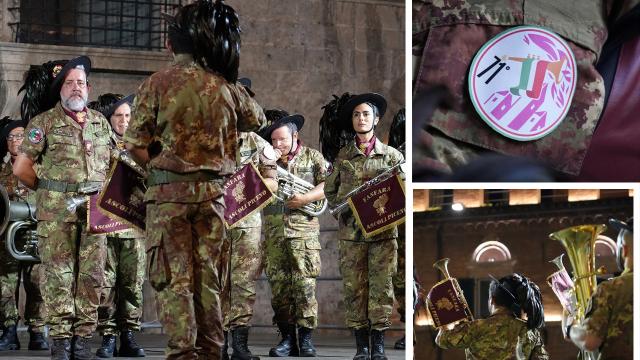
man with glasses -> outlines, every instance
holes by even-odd
[[[19,287],[21,275],[26,295],[25,312],[25,323],[29,328],[30,339],[28,347],[29,350],[48,350],[48,345],[44,335],[44,325],[42,299],[39,287],[40,281],[40,265],[32,262],[19,262],[8,253],[5,246],[0,246],[0,319],[3,332],[0,342],[0,351],[20,349],[20,343],[16,332],[16,328],[19,317],[17,305],[17,291]],[[12,120],[7,117],[1,120],[0,137],[7,140],[0,143],[0,186],[4,188],[10,201],[35,203],[35,194],[18,181],[18,178],[13,175],[13,164],[18,153],[18,149],[24,138],[24,128],[27,122],[20,120]]]
[[[23,110],[36,99],[45,99],[39,110],[44,111],[30,120],[25,130],[26,136],[14,165],[14,174],[29,188],[36,189],[37,227],[39,250],[44,270],[43,296],[47,311],[47,321],[53,341],[52,359],[93,359],[88,340],[96,328],[100,292],[104,282],[106,236],[87,233],[86,206],[70,207],[70,200],[82,200],[99,190],[106,178],[110,157],[110,124],[101,113],[86,108],[88,94],[87,77],[91,64],[88,57],[82,56],[65,62],[61,62],[52,66],[48,63],[42,66],[44,76],[40,78],[31,72],[27,75],[24,90]],[[37,80],[41,80],[53,78],[50,86],[41,97],[35,97]],[[38,167],[37,175],[32,166],[37,163]],[[30,119],[24,113],[22,119]]]

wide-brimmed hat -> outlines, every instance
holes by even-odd
[[[7,145],[7,137],[13,129],[20,127],[26,128],[28,123],[23,120],[13,120],[6,116],[0,120],[0,157],[4,156],[8,152]]]
[[[299,114],[294,114],[290,115],[285,115],[281,117],[271,121],[259,134],[263,138],[271,143],[271,135],[273,131],[289,123],[293,123],[300,132],[304,124],[305,120],[303,116]]]
[[[633,232],[633,217],[629,217],[626,221],[622,221],[617,219],[609,219],[609,224],[615,229],[619,231],[622,230],[626,230],[632,232]]]
[[[63,83],[69,71],[76,68],[84,70],[86,77],[88,77],[91,69],[91,60],[86,56],[80,56],[66,62],[63,66],[57,65],[52,69],[52,74],[53,80],[51,84],[50,91],[50,96],[55,98],[58,97]]]
[[[130,105],[131,106],[132,105],[135,98],[135,94],[130,94],[130,95],[123,97],[115,102],[106,109],[104,110],[103,114],[107,120],[110,120],[110,118],[119,106],[126,103]]]
[[[377,93],[364,93],[352,97],[344,104],[340,110],[340,119],[343,121],[347,121],[351,119],[354,108],[361,104],[366,103],[370,103],[376,106],[379,112],[379,117],[382,118],[386,111],[387,103],[384,97]]]

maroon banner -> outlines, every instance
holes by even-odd
[[[233,174],[224,184],[224,198],[226,207],[225,214],[225,223],[228,228],[232,228],[248,216],[260,210],[271,202],[273,195],[266,185],[263,179],[252,163],[248,163]]]
[[[471,313],[463,293],[456,279],[451,278],[440,282],[434,286],[429,292],[427,296],[427,301],[430,313],[436,327],[440,327],[463,320],[469,321],[473,320]]]
[[[95,234],[112,234],[129,228],[128,225],[113,219],[107,216],[100,211],[97,204],[98,200],[98,194],[89,197],[89,209],[87,213],[89,228],[89,232]]]
[[[143,231],[145,230],[146,206],[144,202],[144,195],[146,190],[142,176],[121,160],[118,160],[113,167],[108,181],[99,196],[98,201],[98,206],[102,214],[110,218],[128,225],[133,226]]]
[[[405,220],[405,196],[403,182],[397,174],[370,187],[350,197],[348,201],[355,218],[365,237],[370,237],[380,233],[401,223]]]

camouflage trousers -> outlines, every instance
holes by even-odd
[[[39,221],[37,225],[37,231],[43,270],[43,285],[41,289],[47,314],[46,318],[50,331],[50,337],[54,339],[65,338],[70,338],[75,335],[83,337],[90,337],[96,328],[97,320],[97,311],[99,303],[101,290],[104,284],[104,267],[106,255],[106,239],[105,235],[89,234],[85,231],[87,227],[85,223],[72,223],[48,221]]]
[[[393,308],[393,289],[392,278],[396,270],[397,262],[396,258],[398,247],[396,238],[372,242],[339,240],[340,269],[343,280],[343,293],[346,312],[346,326],[355,330],[370,327],[374,330],[386,330],[391,324],[390,318]]]
[[[24,288],[26,297],[24,313],[25,324],[34,332],[44,332],[44,307],[40,289],[42,265],[35,263],[20,263],[4,250],[0,250],[0,325],[9,326],[17,324],[19,318],[19,314],[17,305],[19,301],[19,289],[21,278]]]
[[[124,330],[140,331],[140,319],[142,315],[142,308],[143,296],[142,289],[145,273],[145,257],[144,238],[129,238],[107,237],[107,255],[105,269],[105,284],[101,297],[101,304],[98,310],[98,323],[97,330],[103,335],[117,335],[119,331]]]
[[[229,272],[225,282],[224,300],[222,306],[222,311],[224,315],[224,327],[225,331],[241,326],[249,326],[253,313],[253,308],[256,298],[256,281],[262,270],[262,252],[260,239],[261,235],[261,227],[240,227],[229,230],[228,241],[230,241],[230,251]]]
[[[272,292],[271,304],[274,311],[273,323],[283,323],[296,324],[301,327],[316,328],[318,322],[317,318],[318,306],[316,298],[316,279],[321,272],[320,246],[317,236],[306,238],[287,238],[283,236],[272,237],[265,240],[266,266],[266,272]]]
[[[398,228],[399,232],[397,242],[398,246],[397,251],[397,270],[392,278],[394,296],[397,303],[397,310],[400,315],[401,322],[405,322],[405,246],[405,225],[403,224]]]
[[[157,296],[159,316],[164,329],[168,336],[168,341],[165,353],[167,359],[220,359],[223,340],[221,301],[225,254],[222,254],[225,232],[222,219],[224,208],[221,197],[214,200],[197,203],[148,203],[147,208],[147,258],[149,279],[152,286],[158,291]]]

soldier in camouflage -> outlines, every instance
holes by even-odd
[[[491,282],[489,290],[489,306],[491,314],[488,318],[459,323],[452,329],[441,328],[436,338],[436,344],[444,349],[455,348],[465,349],[466,360],[504,360],[517,359],[548,360],[549,356],[542,341],[540,331],[544,326],[544,315],[539,287],[520,274],[513,274],[499,279],[495,279]],[[527,315],[526,321],[521,318],[523,313]]]
[[[17,303],[18,288],[22,278],[26,295],[24,319],[29,328],[30,339],[28,347],[29,350],[48,350],[48,345],[44,335],[44,319],[42,297],[40,292],[41,270],[40,264],[31,262],[19,262],[8,253],[5,246],[0,246],[0,324],[4,328],[0,343],[0,350],[20,350],[20,343],[16,332],[16,328],[19,317]],[[19,182],[18,178],[13,175],[13,164],[18,153],[18,149],[24,138],[24,129],[27,125],[26,121],[9,119],[4,117],[0,134],[0,156],[3,160],[0,164],[0,185],[6,192],[10,201],[27,202],[35,205],[35,193]],[[3,239],[5,234],[1,234]]]
[[[87,75],[90,69],[90,59],[83,56],[52,68],[53,80],[50,93],[60,100],[53,108],[31,119],[25,131],[27,137],[14,164],[14,174],[28,187],[36,189],[37,231],[40,255],[44,272],[44,284],[41,288],[47,313],[47,321],[53,341],[52,359],[89,359],[93,357],[88,341],[96,327],[100,291],[104,283],[104,265],[106,249],[106,236],[87,233],[86,206],[68,207],[68,202],[73,198],[82,199],[102,186],[107,174],[110,155],[110,127],[108,121],[98,112],[86,108],[88,93]],[[33,168],[38,163],[38,175]]]
[[[317,327],[316,278],[320,275],[321,267],[318,217],[301,211],[301,207],[309,203],[324,199],[323,190],[327,166],[321,152],[302,145],[297,135],[304,123],[304,118],[300,115],[290,115],[284,110],[271,110],[266,113],[270,124],[261,134],[280,154],[277,165],[292,174],[314,185],[313,189],[303,194],[295,194],[284,203],[276,202],[266,207],[264,211],[264,223],[266,262],[266,272],[272,292],[273,321],[278,327],[283,339],[274,347],[270,349],[269,355],[273,357],[293,356],[316,357],[316,351],[311,338],[313,329]]]
[[[612,226],[619,230],[617,255],[618,259],[618,265],[622,271],[621,275],[599,284],[595,293],[591,299],[590,307],[582,324],[574,324],[572,319],[565,313],[563,317],[563,329],[565,329],[565,339],[569,339],[582,350],[594,352],[599,352],[598,360],[630,359],[633,353],[633,218],[629,218],[626,222],[614,219],[609,221]]]
[[[473,0],[449,2],[445,1],[413,0],[413,13],[414,96],[436,86],[443,86],[453,96],[449,107],[440,106],[430,119],[414,119],[420,123],[429,120],[424,139],[431,146],[423,152],[414,154],[414,164],[432,163],[432,167],[437,170],[452,171],[485,153],[492,152],[535,159],[544,162],[565,175],[578,175],[580,171],[604,105],[604,81],[595,66],[607,36],[607,25],[620,15],[621,11],[630,9],[633,5],[615,6],[602,6],[601,1],[591,1],[552,3],[544,1]],[[511,27],[520,25],[533,25],[545,27],[554,31],[567,41],[576,58],[577,66],[577,85],[572,103],[564,120],[553,132],[537,140],[524,142],[513,140],[494,132],[479,116],[472,105],[466,84],[466,78],[472,59],[481,47],[497,34]]]
[[[168,337],[166,359],[221,359],[223,340],[221,296],[228,255],[223,253],[225,233],[223,219],[224,213],[223,184],[226,177],[236,170],[237,132],[258,130],[264,122],[263,111],[242,86],[236,84],[239,63],[240,31],[237,15],[233,9],[219,0],[214,3],[199,1],[179,8],[175,17],[165,16],[169,29],[167,46],[174,56],[173,66],[152,75],[140,85],[136,95],[132,120],[124,135],[125,145],[135,160],[148,167],[147,190],[146,246],[148,274],[151,285],[156,289],[160,320]],[[210,24],[220,25],[213,29]]]
[[[397,269],[398,229],[394,227],[367,239],[362,233],[351,210],[347,209],[338,214],[339,227],[338,232],[341,274],[343,278],[344,302],[346,309],[346,325],[355,331],[357,350],[354,360],[374,359],[379,360],[387,359],[384,350],[384,332],[391,324],[391,315],[393,308],[393,285],[392,278]],[[356,137],[340,149],[333,164],[333,169],[326,181],[325,192],[331,208],[339,203],[346,200],[346,194],[405,159],[400,152],[382,143],[374,134],[374,129],[386,110],[386,100],[379,94],[367,93],[351,97],[339,110],[339,121],[351,125]],[[371,334],[371,355],[369,350]]]
[[[98,310],[98,324],[97,329],[103,337],[101,347],[97,350],[96,355],[101,358],[110,358],[116,355],[122,357],[144,357],[145,353],[135,340],[133,332],[140,330],[140,319],[142,315],[142,306],[143,296],[142,289],[145,272],[145,258],[144,237],[140,230],[130,228],[107,236],[107,254],[105,272],[105,284],[101,298],[101,304]],[[124,143],[122,138],[130,120],[133,96],[124,96],[120,94],[103,94],[95,101],[90,103],[87,107],[101,112],[109,121],[112,129],[111,138],[111,146],[114,154],[124,150]],[[120,347],[116,349],[116,336],[120,333]]]

